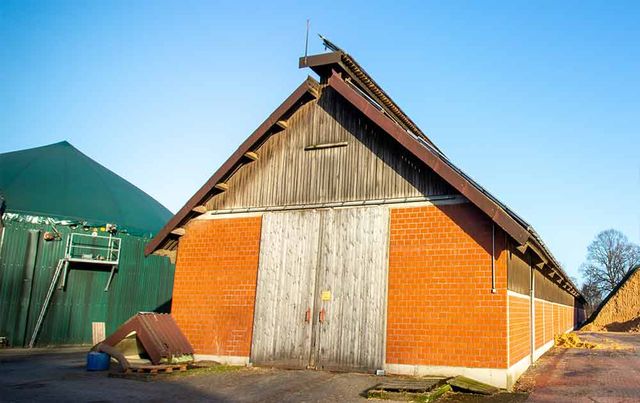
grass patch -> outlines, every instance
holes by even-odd
[[[186,371],[175,371],[170,374],[175,377],[196,376],[227,373],[232,372],[237,372],[246,368],[242,366],[222,365],[216,365],[212,366],[200,367],[191,368]]]
[[[369,391],[367,397],[370,399],[377,399],[386,400],[403,401],[421,403],[429,403],[434,402],[444,395],[446,393],[452,391],[451,385],[443,385],[431,391],[423,393],[397,392],[393,392],[378,390]]]

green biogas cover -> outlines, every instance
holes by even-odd
[[[64,141],[50,145],[0,154],[0,195],[4,199],[6,212],[24,215],[40,216],[88,222],[92,225],[103,226],[107,223],[117,224],[119,230],[123,230],[136,235],[155,234],[172,216],[171,212],[150,196],[132,184],[84,154],[67,142]]]

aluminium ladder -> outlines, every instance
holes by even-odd
[[[28,347],[33,348],[39,331],[43,321],[52,296],[55,290],[61,272],[64,267],[65,275],[66,275],[67,268],[70,262],[65,258],[59,260],[58,264],[55,271],[48,290],[33,331]]]

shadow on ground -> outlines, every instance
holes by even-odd
[[[86,350],[74,350],[65,351],[58,350],[29,352],[4,350],[0,352],[0,401],[90,401],[94,402],[125,401],[204,401],[227,402],[296,402],[300,401],[315,402],[340,402],[363,401],[359,394],[380,382],[380,377],[364,374],[342,374],[319,371],[296,371],[250,368],[212,373],[202,372],[163,375],[159,375],[150,381],[143,381],[108,377],[106,372],[87,372],[85,368]]]

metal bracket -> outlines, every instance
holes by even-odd
[[[69,261],[65,259],[63,265],[63,269],[61,283],[58,289],[63,290],[66,288],[66,285],[68,274]]]

